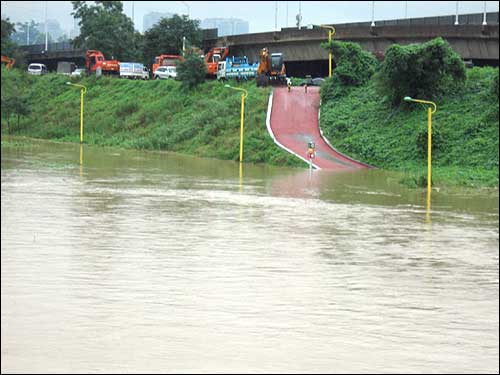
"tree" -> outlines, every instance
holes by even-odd
[[[135,32],[132,20],[123,13],[123,3],[120,1],[94,1],[93,5],[89,5],[84,1],[72,1],[73,7],[72,15],[77,19],[79,19],[80,33],[73,41],[74,46],[78,48],[82,47],[99,50],[108,58],[115,58],[121,60],[134,60],[141,59],[141,52],[138,47],[138,33]]]
[[[149,62],[153,61],[154,57],[163,54],[181,54],[183,45],[183,39],[185,36],[186,46],[201,46],[202,40],[202,34],[198,20],[192,20],[185,16],[175,15],[169,18],[163,18],[154,26],[145,32],[144,37],[144,54]]]
[[[12,34],[16,32],[14,23],[10,22],[9,18],[1,18],[1,55],[12,56],[16,49],[16,45],[11,39]]]
[[[321,88],[321,94],[322,100],[326,100],[334,98],[344,94],[350,87],[359,86],[367,82],[375,72],[378,62],[375,56],[363,50],[359,44],[350,42],[334,41],[320,44],[322,47],[332,52],[336,66],[332,74],[332,78],[327,80]]]
[[[409,96],[422,99],[430,100],[438,98],[447,91],[465,82],[465,66],[461,58],[450,46],[445,40],[439,37],[423,44],[414,44],[406,46],[395,44],[387,49],[384,60],[379,71],[376,76],[378,91],[389,98],[393,105],[399,105],[405,96]]]
[[[204,82],[207,74],[207,68],[204,59],[200,55],[196,53],[197,49],[189,49],[185,55],[185,60],[177,64],[177,77],[182,83],[185,88],[191,89]]]
[[[10,119],[13,115],[17,117],[17,128],[19,125],[20,117],[28,116],[30,113],[29,98],[26,96],[9,96],[11,97],[2,98],[2,107],[7,109],[7,121],[8,133],[10,134],[11,130],[10,125]]]

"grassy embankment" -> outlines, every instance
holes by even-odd
[[[357,159],[385,169],[398,170],[406,172],[400,182],[408,186],[425,186],[427,179],[427,108],[413,103],[410,108],[393,109],[378,95],[373,80],[366,85],[353,89],[344,97],[322,104],[321,115],[321,126],[326,136],[337,149]],[[492,80],[498,70],[491,68],[474,68],[467,71],[467,80],[463,89],[450,93],[441,100],[436,101],[438,108],[433,117],[433,186],[454,185],[490,187],[498,187],[499,175],[499,109],[498,98],[492,89]]]
[[[105,77],[98,80],[94,78],[84,79],[80,82],[88,86],[85,111],[85,143],[101,145],[154,150],[165,150],[220,159],[239,160],[239,127],[240,93],[226,88],[218,82],[208,82],[191,92],[184,91],[176,81],[131,81]],[[336,148],[357,159],[381,168],[406,172],[400,181],[409,186],[426,186],[427,117],[425,108],[415,104],[409,109],[392,109],[376,92],[373,81],[365,86],[354,89],[344,97],[322,104],[321,125],[325,134]],[[463,89],[452,93],[437,102],[438,110],[433,119],[433,185],[498,186],[498,101],[491,93],[491,80],[496,70],[489,68],[475,68],[468,71],[467,83]],[[10,122],[12,134],[79,143],[79,89],[65,85],[67,78],[53,74],[41,77],[29,76],[16,70],[6,71],[2,69],[2,97],[11,93],[27,97],[31,113],[18,124],[13,116]],[[269,89],[255,88],[255,81],[240,85],[249,91],[246,108],[244,161],[249,162],[261,162],[279,165],[304,166],[303,162],[276,147],[266,130],[266,117]],[[2,135],[8,131],[2,109]]]
[[[89,144],[153,150],[166,150],[199,156],[231,160],[239,160],[241,93],[224,87],[221,83],[215,81],[207,82],[191,92],[185,91],[177,81],[135,81],[103,77],[99,79],[89,78],[74,81],[88,87],[85,102],[84,143]],[[31,113],[20,120],[19,127],[15,115],[10,120],[11,134],[79,143],[80,129],[80,89],[66,85],[67,77],[54,74],[43,76],[30,76],[15,70],[9,71],[2,70],[2,96],[14,92],[18,95],[27,97]],[[254,81],[239,85],[250,92],[246,101],[244,162],[267,163],[276,165],[305,166],[304,162],[275,146],[266,129],[266,116],[270,89],[257,89]],[[6,119],[2,115],[2,135],[7,133]]]

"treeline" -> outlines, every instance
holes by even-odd
[[[109,59],[113,58],[122,61],[138,61],[150,66],[154,58],[160,54],[181,54],[184,48],[188,50],[200,47],[202,42],[202,32],[199,26],[199,21],[190,19],[186,16],[175,15],[169,18],[163,18],[150,29],[143,33],[138,32],[134,27],[132,19],[123,12],[123,1],[97,1],[93,2],[79,1],[72,1],[73,10],[71,14],[77,20],[80,27],[80,35],[71,41],[75,47],[100,50]],[[1,45],[2,55],[16,58],[18,65],[22,65],[24,59],[13,37],[17,31],[24,31],[27,25],[18,25],[20,30],[16,30],[16,25],[7,18],[2,20],[1,33]]]

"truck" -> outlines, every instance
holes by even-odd
[[[120,78],[141,79],[145,80],[149,79],[149,70],[142,63],[132,62],[120,62],[120,67],[119,74]]]
[[[118,75],[120,70],[119,65],[120,64],[118,60],[106,60],[102,52],[95,50],[86,50],[86,66],[87,74],[96,74],[100,71],[104,75]]]
[[[153,65],[152,66],[152,71],[153,77],[155,73],[157,68],[161,66],[176,66],[177,61],[183,61],[184,59],[181,55],[163,54],[160,55],[155,57],[155,60]]]
[[[76,68],[76,64],[72,62],[64,61],[59,61],[57,67],[57,72],[58,74],[71,75]]]
[[[219,61],[224,61],[229,53],[229,47],[212,47],[204,57],[207,68],[207,76],[215,78],[217,75],[218,65]]]
[[[260,52],[260,61],[257,72],[256,81],[257,86],[266,86],[270,83],[286,84],[286,70],[284,62],[282,53],[274,53],[270,54],[268,48],[263,48]]]
[[[248,58],[246,56],[240,57],[236,57],[234,56],[230,58],[228,56],[225,61],[221,61],[218,63],[217,74],[217,80],[233,79],[242,80],[247,80],[255,77],[258,67],[258,63],[251,64],[248,62]]]

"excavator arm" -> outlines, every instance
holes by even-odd
[[[14,58],[10,58],[6,56],[2,55],[1,56],[1,61],[2,63],[6,63],[6,69],[11,69],[15,63],[16,60]]]

